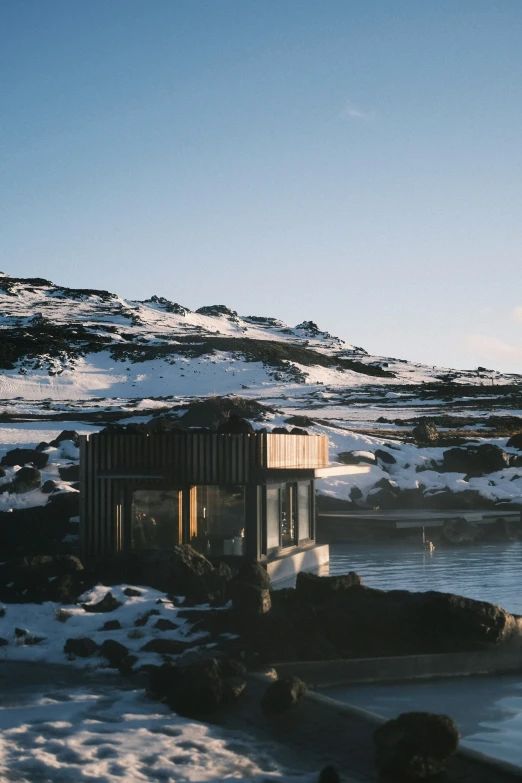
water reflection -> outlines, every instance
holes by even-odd
[[[330,564],[321,573],[338,574],[353,570],[360,574],[366,585],[383,589],[406,589],[416,591],[437,590],[495,603],[516,614],[522,614],[521,570],[522,566],[522,541],[513,542],[482,544],[464,548],[439,547],[432,552],[406,545],[338,543],[330,544]]]

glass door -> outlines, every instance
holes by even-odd
[[[269,552],[275,549],[291,547],[297,545],[297,485],[293,483],[278,485],[271,485],[266,487],[266,551]]]

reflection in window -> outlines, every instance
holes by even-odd
[[[310,512],[311,508],[311,487],[309,483],[298,483],[298,509],[299,531],[299,541],[312,538],[311,523],[311,516]]]
[[[280,526],[281,522],[280,499],[280,491],[279,487],[267,487],[266,492],[266,521],[267,541],[266,545],[267,551],[280,547]]]
[[[191,496],[192,511],[191,532],[191,543],[196,549],[204,554],[213,556],[230,555],[244,555],[245,515],[245,498],[244,487],[239,485],[227,486],[209,486],[194,487]]]
[[[131,524],[131,547],[137,549],[168,549],[181,542],[180,533],[180,491],[145,490],[137,490],[132,493]]]
[[[281,544],[282,548],[289,547],[296,544],[296,484],[286,484],[281,487]]]

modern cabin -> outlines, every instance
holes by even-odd
[[[272,578],[328,562],[328,546],[316,547],[315,478],[328,474],[328,438],[324,436],[265,433],[237,434],[190,433],[116,434],[103,432],[80,437],[80,479],[81,485],[80,538],[83,555],[113,554],[136,549],[162,549],[186,542],[209,558],[237,560],[243,558],[265,561]],[[360,472],[352,466],[344,472]]]

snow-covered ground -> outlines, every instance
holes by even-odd
[[[251,782],[296,780],[300,783],[311,783],[317,779],[317,773],[301,774],[285,769],[275,762],[269,745],[260,745],[259,741],[246,733],[232,733],[198,722],[180,718],[165,706],[148,700],[143,691],[122,689],[109,684],[97,687],[41,688],[29,698],[17,700],[14,704],[0,706],[0,774],[3,780],[15,780],[19,783],[49,782],[56,783],[77,783],[81,781],[95,781],[99,783],[138,783],[186,781],[194,782],[239,779]]]
[[[226,731],[177,716],[168,707],[147,698],[144,691],[125,687],[101,655],[84,658],[64,654],[66,639],[88,637],[99,645],[108,638],[119,642],[138,655],[140,664],[162,664],[166,656],[139,651],[148,641],[161,638],[202,644],[195,650],[205,648],[205,634],[192,632],[190,621],[178,617],[179,610],[158,591],[138,586],[139,596],[125,596],[123,586],[110,588],[114,597],[123,605],[109,613],[89,613],[81,605],[59,606],[51,603],[6,605],[0,619],[0,635],[8,644],[0,647],[0,668],[18,663],[31,667],[35,662],[70,666],[99,675],[93,680],[87,677],[84,685],[61,684],[55,680],[23,689],[24,668],[11,669],[18,687],[4,686],[0,695],[0,778],[21,783],[45,782],[76,783],[80,780],[114,783],[124,780],[133,783],[155,780],[166,782],[241,779],[248,781],[289,780],[311,783],[317,779],[317,770],[307,775],[284,768],[274,760],[274,748],[245,733]],[[91,604],[99,601],[110,589],[99,584],[79,599]],[[159,619],[168,620],[179,627],[171,630],[160,630],[154,627]],[[101,631],[106,620],[118,620],[122,627],[117,630]],[[50,677],[59,677],[57,668],[50,668]],[[145,625],[135,625],[152,611]],[[42,639],[36,644],[26,642],[36,638]]]

